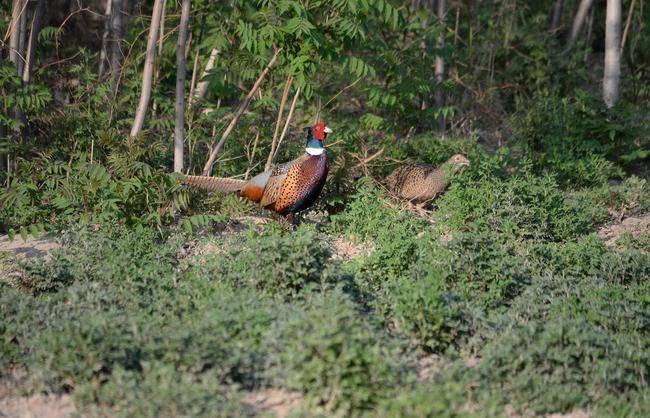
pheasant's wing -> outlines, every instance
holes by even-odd
[[[249,180],[241,190],[240,194],[255,202],[260,202],[261,198],[262,199],[265,188],[271,175],[271,170],[268,170],[255,176]]]
[[[412,164],[400,167],[393,172],[387,182],[388,186],[395,195],[408,200],[417,199],[427,194],[428,188],[428,184],[426,181],[427,175],[433,170],[432,166],[425,164]]]
[[[263,196],[260,204],[262,207],[266,207],[275,203],[280,197],[283,184],[289,172],[294,166],[299,165],[309,157],[308,153],[301,156],[291,161],[276,166],[271,172],[265,187]]]

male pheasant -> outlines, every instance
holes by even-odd
[[[247,181],[236,179],[202,176],[187,176],[184,182],[190,186],[210,191],[225,192],[239,192],[240,195],[260,204],[260,206],[292,220],[294,214],[311,206],[316,200],[324,186],[329,169],[327,153],[322,143],[332,130],[321,121],[311,127],[305,128],[307,135],[307,141],[305,153],[299,157],[289,162],[281,164],[259,174]]]
[[[431,200],[443,192],[449,184],[449,177],[453,174],[460,172],[465,167],[469,165],[469,160],[464,156],[457,153],[439,167],[428,164],[410,164],[399,167],[392,172],[386,179],[386,184],[390,191],[398,197],[409,200],[415,203],[423,203]]]

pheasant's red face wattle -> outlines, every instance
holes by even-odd
[[[323,141],[325,138],[325,124],[322,122],[318,122],[313,126],[312,131],[314,138]]]
[[[319,121],[311,128],[313,137],[318,140],[322,141],[324,140],[327,133],[331,133],[333,131],[328,127],[321,121]]]

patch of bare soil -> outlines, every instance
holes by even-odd
[[[16,393],[16,387],[18,382],[25,377],[15,373],[15,375],[0,381],[0,418],[64,418],[71,417],[76,414],[76,409],[72,399],[69,395],[41,394],[43,393],[28,396],[21,396]]]
[[[594,414],[585,410],[580,409],[565,413],[559,413],[547,414],[543,417],[548,418],[592,418]],[[539,415],[534,414],[532,411],[528,411],[518,412],[513,405],[509,404],[505,406],[504,413],[505,418],[531,418]]]
[[[568,413],[556,413],[547,415],[546,418],[590,418],[594,415],[588,411],[579,409],[575,410]]]
[[[46,257],[55,249],[61,246],[52,237],[42,237],[39,239],[29,236],[27,240],[23,240],[22,237],[16,237],[11,241],[6,234],[0,237],[0,276],[11,270],[11,266],[15,260],[22,260],[41,257]]]
[[[431,380],[435,374],[439,373],[442,369],[444,365],[439,355],[435,354],[431,354],[419,358],[416,364],[416,368],[418,376],[418,381],[423,383]]]
[[[252,407],[257,411],[261,413],[265,413],[269,412],[274,414],[278,418],[286,418],[292,412],[299,408],[303,399],[303,395],[297,392],[288,392],[281,389],[270,388],[247,393],[244,397],[244,402]]]
[[[267,223],[271,221],[270,218],[255,216],[242,216],[244,217],[234,218],[226,222],[220,223],[211,230],[207,230],[202,234],[203,238],[189,241],[186,244],[181,250],[179,256],[182,260],[191,257],[196,257],[200,258],[206,255],[224,253],[229,249],[225,247],[233,244],[224,239],[231,236],[238,235],[251,229],[261,229]]]
[[[343,237],[334,237],[325,235],[323,238],[329,243],[332,251],[332,259],[337,260],[348,260],[363,256],[369,255],[376,250],[374,244],[368,242],[362,243],[355,243]]]
[[[7,253],[10,255],[20,258],[30,258],[46,256],[53,250],[60,246],[55,240],[50,237],[41,237],[39,240],[31,236],[25,241],[20,237],[16,237],[12,242],[7,235],[4,235],[0,237],[0,253]]]
[[[608,247],[614,247],[616,241],[624,234],[628,232],[635,236],[635,237],[640,235],[650,233],[650,212],[639,217],[628,217],[619,222],[602,227],[597,233]]]

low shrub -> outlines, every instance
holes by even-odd
[[[470,332],[471,325],[470,310],[467,304],[463,303],[458,296],[446,290],[444,283],[438,283],[429,279],[415,280],[409,277],[399,279],[387,287],[386,301],[378,301],[379,310],[386,321],[402,333],[411,336],[419,346],[430,352],[441,352],[451,345],[458,343],[460,338]]]
[[[606,208],[608,212],[618,218],[632,214],[639,213],[644,213],[650,211],[650,186],[646,180],[635,176],[631,176],[622,181],[621,183],[612,185],[606,184],[599,187],[586,188],[572,193],[575,197],[587,202],[594,206],[599,207]]]
[[[501,332],[499,336],[489,342],[481,352],[482,359],[477,369],[482,381],[488,386],[495,385],[506,392],[512,402],[538,413],[560,412],[582,407],[595,402],[607,395],[622,395],[645,388],[650,364],[646,356],[627,341],[610,334],[582,319],[554,317],[543,322],[515,325]]]
[[[149,286],[159,283],[162,277],[172,278],[180,243],[178,237],[164,243],[155,229],[139,226],[130,228],[118,226],[79,224],[68,231],[62,238],[62,248],[54,250],[48,260],[36,260],[18,264],[19,285],[27,290],[38,292],[58,289],[74,282],[82,282],[97,281],[109,284],[120,282],[145,294]]]
[[[251,408],[246,408],[241,404],[233,390],[223,386],[219,379],[209,373],[198,376],[194,374],[180,371],[170,364],[155,361],[142,363],[142,372],[136,372],[119,367],[114,370],[106,383],[98,387],[94,387],[90,384],[83,385],[73,393],[78,409],[93,416],[120,417],[174,417],[181,416],[204,417],[236,417],[253,416]]]
[[[505,241],[497,235],[488,232],[472,233],[460,233],[455,233],[451,241],[442,242],[433,238],[422,241],[417,262],[412,267],[413,276],[418,280],[443,286],[446,290],[455,292],[465,299],[474,301],[487,308],[494,308],[508,304],[530,280],[530,265],[525,254],[520,254],[521,245]]]
[[[536,172],[552,174],[562,185],[583,186],[602,184],[611,178],[619,177],[623,174],[621,166],[648,156],[642,149],[647,148],[647,125],[634,109],[624,104],[608,109],[600,97],[579,89],[571,98],[556,93],[536,95],[533,99],[521,104],[523,117],[514,127],[526,155],[531,157]]]
[[[464,383],[449,381],[447,382],[430,384],[416,390],[404,390],[397,396],[382,402],[373,413],[367,416],[387,418],[410,417],[468,418],[479,417],[495,417],[500,416],[498,409],[488,405],[471,405]]]
[[[305,301],[304,307],[295,307],[283,311],[269,338],[270,349],[269,372],[274,383],[288,389],[306,392],[309,402],[327,412],[345,416],[355,416],[370,410],[382,399],[386,399],[393,390],[408,381],[407,365],[408,357],[399,343],[387,335],[358,312],[350,300],[341,292],[336,291],[323,294],[314,294]]]
[[[646,390],[631,393],[626,396],[614,396],[608,395],[599,400],[598,404],[595,409],[598,416],[603,416],[615,418],[633,418],[637,417],[650,416],[650,391]]]
[[[451,230],[467,230],[481,232],[494,232],[512,239],[521,239],[551,241],[559,241],[576,238],[593,231],[594,225],[608,218],[606,211],[582,199],[569,199],[559,188],[555,180],[549,177],[535,177],[530,175],[514,176],[507,180],[485,178],[478,181],[462,181],[455,184],[437,201],[439,209],[436,215],[437,222],[443,228]]]
[[[319,237],[313,227],[303,224],[295,231],[289,234],[276,229],[270,229],[261,234],[251,231],[241,239],[236,238],[225,242],[223,251],[207,256],[205,262],[199,266],[194,274],[213,280],[223,281],[237,288],[249,286],[264,294],[282,297],[288,299],[295,297],[306,287],[336,280],[331,274],[332,270],[328,266],[328,260],[331,254],[328,246]]]
[[[416,219],[403,210],[399,210],[388,205],[385,194],[373,184],[372,179],[361,180],[356,192],[344,211],[332,217],[331,230],[337,234],[345,234],[354,240],[374,244],[375,250],[368,256],[358,261],[357,274],[361,280],[376,286],[406,273],[415,256],[417,235],[428,227],[426,222]]]

